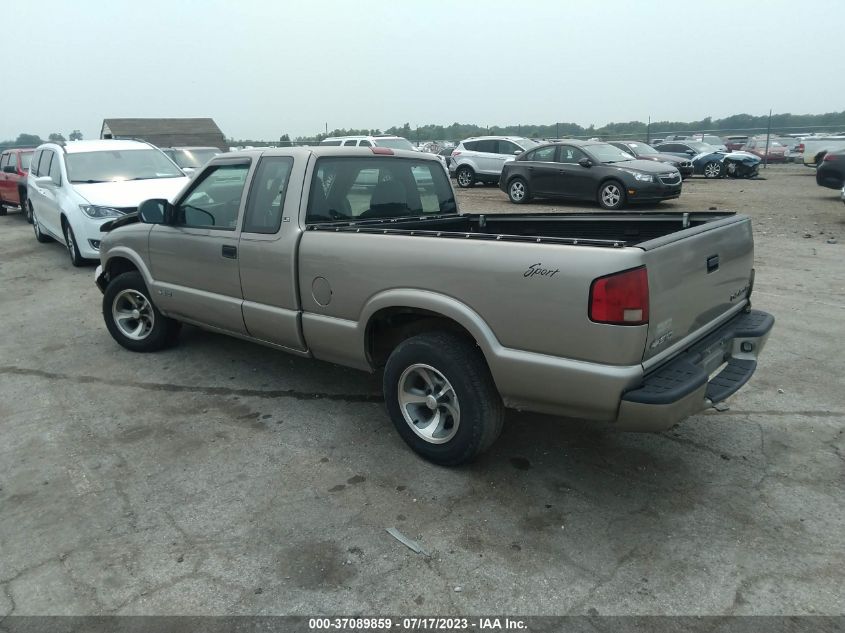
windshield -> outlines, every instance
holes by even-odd
[[[612,163],[635,160],[630,154],[614,146],[606,143],[598,143],[584,147],[600,162],[603,163]]]
[[[625,144],[629,147],[638,155],[655,154],[660,153],[652,147],[646,144],[642,143],[634,143],[633,142]]]
[[[183,149],[179,150],[175,150],[173,158],[179,167],[186,168],[196,168],[200,167],[213,158],[219,153],[216,149]]]
[[[30,165],[31,159],[33,154],[32,150],[28,152],[20,152],[21,168],[23,170],[28,170]]]
[[[376,144],[381,147],[385,147],[393,149],[405,150],[409,150],[413,151],[415,149],[409,141],[403,138],[376,138]]]
[[[73,183],[90,183],[135,180],[182,177],[185,175],[157,149],[139,149],[137,150],[117,150],[75,153],[67,154],[66,160],[69,180]]]

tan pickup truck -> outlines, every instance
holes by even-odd
[[[387,410],[398,432],[415,451],[436,463],[451,465],[465,462],[490,446],[501,431],[505,406],[595,421],[625,430],[660,431],[736,392],[751,376],[775,319],[749,307],[753,283],[753,242],[750,218],[730,213],[590,213],[571,215],[460,215],[449,178],[436,156],[385,148],[314,147],[247,151],[220,155],[207,164],[175,199],[143,202],[137,214],[114,220],[102,242],[96,281],[103,293],[103,317],[114,340],[132,351],[154,351],[173,343],[183,322],[261,343],[279,350],[382,374]]]

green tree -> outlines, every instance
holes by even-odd
[[[16,138],[15,144],[19,146],[36,146],[42,144],[44,141],[37,135],[22,133]]]
[[[75,129],[69,134],[69,139],[72,141],[82,140],[83,136],[80,130],[76,129]]]
[[[58,133],[52,133],[50,134],[49,135],[48,140],[52,142],[65,142],[65,139],[66,140],[62,134]]]

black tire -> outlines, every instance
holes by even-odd
[[[24,206],[23,206],[25,218],[28,223],[33,224],[33,211],[31,202],[27,199]]]
[[[530,191],[527,182],[522,177],[514,177],[508,184],[508,188],[507,190],[510,201],[515,204],[524,204],[530,201],[531,197]]]
[[[136,271],[130,271],[120,275],[110,281],[104,294],[102,306],[104,321],[109,332],[116,342],[128,350],[143,353],[158,351],[171,346],[177,342],[181,323],[162,315],[152,301],[148,290],[140,273]],[[148,332],[144,333],[143,338],[134,339],[126,335],[120,325],[116,322],[114,312],[116,300],[122,301],[124,291],[131,291],[142,296],[147,302],[153,316],[152,325]],[[140,323],[140,319],[135,320]]]
[[[474,187],[476,180],[476,175],[473,169],[467,166],[461,166],[456,171],[456,179],[459,187],[464,188],[470,188]]]
[[[1,203],[0,204],[0,216],[3,216],[7,215],[7,210],[5,206]]]
[[[40,228],[40,225],[35,214],[30,201],[28,201],[28,208],[33,219],[33,228],[36,240],[40,243],[48,243],[53,241],[52,238],[42,232]]]
[[[623,208],[627,202],[626,191],[624,185],[620,182],[616,180],[608,180],[601,184],[597,193],[597,200],[599,205],[606,210],[617,210]]]
[[[27,206],[27,202],[28,202],[25,189],[19,191],[19,205],[22,215],[26,218],[28,222],[32,223],[27,216],[27,211],[26,213]]]
[[[64,221],[63,224],[63,229],[67,251],[70,257],[72,265],[75,267],[80,267],[86,264],[87,262],[80,254],[75,235],[68,222]]]
[[[439,465],[453,466],[468,462],[489,448],[500,435],[504,419],[504,407],[482,354],[472,341],[446,332],[429,332],[408,338],[395,348],[388,359],[384,373],[383,386],[386,405],[390,417],[400,436],[413,450],[426,459]],[[445,432],[454,434],[446,441],[437,444],[425,439],[411,428],[411,422],[406,421],[399,398],[400,381],[419,366],[432,369],[449,383],[459,415],[457,426],[452,418],[452,429]],[[425,405],[416,405],[425,411]],[[438,407],[438,415],[442,415]]]
[[[718,161],[710,161],[704,165],[702,170],[705,178],[720,178],[724,175],[724,171],[723,164]]]

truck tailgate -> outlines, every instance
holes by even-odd
[[[750,219],[744,215],[727,219],[640,244],[645,251],[644,258],[647,267],[649,286],[649,330],[643,360],[647,361],[746,302],[750,286],[753,263],[753,239]]]

